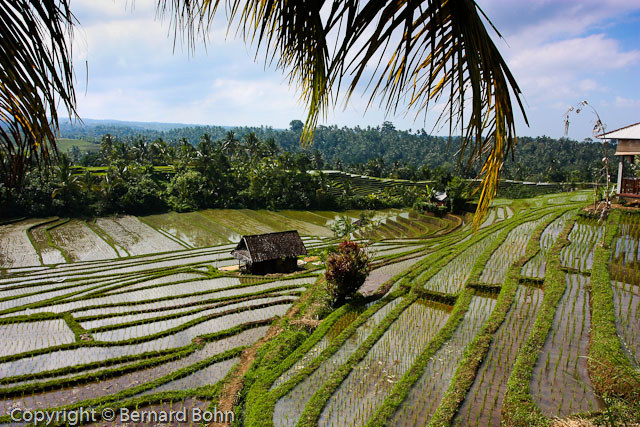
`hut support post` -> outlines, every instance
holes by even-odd
[[[617,193],[620,194],[621,192],[621,188],[623,172],[623,167],[624,157],[622,157],[620,162],[619,163],[618,169],[617,188]]]

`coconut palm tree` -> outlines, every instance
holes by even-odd
[[[0,199],[3,192],[10,195],[12,191],[19,188],[25,173],[33,163],[41,164],[49,161],[51,154],[56,152],[55,137],[58,124],[58,107],[66,108],[70,115],[75,115],[75,100],[71,54],[71,37],[75,19],[70,9],[68,0],[0,0],[0,99]]]
[[[369,95],[370,103],[379,102],[389,113],[410,112],[418,118],[426,113],[431,104],[445,105],[438,119],[448,121],[450,134],[458,133],[463,137],[457,164],[469,167],[476,161],[482,161],[478,224],[495,195],[504,158],[515,146],[516,140],[511,90],[524,116],[519,87],[486,29],[485,23],[495,28],[473,0],[371,0],[291,1],[229,0],[225,3],[230,28],[254,46],[256,53],[264,54],[266,61],[287,73],[290,83],[298,86],[308,109],[308,114],[301,137],[303,144],[310,144],[318,120],[344,95],[345,100],[362,89]],[[182,31],[191,45],[206,37],[214,17],[220,6],[220,0],[158,0],[159,15],[169,19],[176,32]]]
[[[377,101],[392,114],[405,109],[420,118],[434,102],[443,107],[440,118],[448,121],[450,134],[462,134],[462,146],[458,156],[459,165],[483,162],[479,212],[484,213],[496,192],[503,160],[516,143],[511,90],[521,110],[520,91],[485,26],[489,21],[473,0],[372,0],[292,1],[228,0],[225,4],[230,26],[277,68],[287,73],[291,84],[297,85],[308,108],[308,114],[302,134],[302,143],[310,144],[317,121],[344,95],[345,101],[361,89],[370,97],[370,104]],[[57,123],[55,99],[60,98],[71,113],[75,108],[68,36],[73,23],[68,0],[0,0],[2,59],[1,117],[15,137],[23,132],[29,138],[27,155],[46,157],[49,148],[55,149],[53,136]],[[183,31],[191,47],[200,40],[204,41],[221,2],[217,0],[158,0],[158,14],[169,19],[176,33]],[[7,148],[12,148],[10,135],[3,130],[3,140]],[[2,167],[8,163],[3,156]]]

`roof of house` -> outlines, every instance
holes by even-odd
[[[632,124],[625,127],[601,134],[596,136],[599,138],[616,139],[640,139],[640,122]]]
[[[243,236],[241,240],[236,247],[231,253],[237,259],[247,262],[254,263],[288,257],[293,257],[307,254],[305,246],[296,230],[287,231],[263,234]]]

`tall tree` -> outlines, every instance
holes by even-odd
[[[288,74],[291,84],[298,84],[308,108],[308,114],[301,137],[303,144],[311,141],[319,118],[334,104],[342,91],[347,101],[363,81],[370,95],[370,103],[377,99],[392,113],[405,108],[419,115],[426,113],[430,102],[443,102],[447,105],[439,119],[448,119],[450,134],[460,131],[463,139],[457,161],[468,166],[479,160],[483,162],[480,200],[476,222],[480,221],[496,191],[504,158],[516,144],[513,108],[510,93],[511,89],[524,115],[517,84],[485,27],[484,19],[497,31],[473,0],[374,0],[290,1],[228,0],[227,7],[230,27],[237,26],[238,33],[253,44],[257,52],[264,52],[266,60]],[[159,0],[158,9],[161,16],[169,17],[175,29],[184,31],[193,46],[200,37],[206,37],[221,0]]]
[[[484,19],[488,20],[473,0],[375,0],[289,1],[229,0],[226,4],[230,26],[237,26],[238,32],[279,69],[287,72],[291,83],[298,85],[309,110],[301,137],[303,143],[310,144],[318,120],[344,93],[346,101],[364,81],[372,102],[377,99],[392,113],[405,108],[418,115],[426,113],[430,102],[444,102],[446,106],[441,117],[448,120],[451,134],[459,131],[463,138],[457,162],[470,164],[480,159],[483,163],[479,213],[484,214],[496,192],[503,160],[516,143],[511,89],[522,111],[519,88],[485,27]],[[71,113],[75,110],[69,38],[73,22],[68,0],[0,0],[2,59],[0,97],[3,148],[2,166],[13,166],[18,158],[23,166],[3,176],[6,186],[20,185],[6,179],[19,177],[29,159],[47,159],[50,147],[55,150],[54,132],[57,125],[56,99],[60,99]],[[221,0],[158,0],[158,14],[169,18],[174,28],[185,32],[190,43],[194,45],[201,35],[205,39]],[[20,145],[16,142],[23,134],[25,142]]]

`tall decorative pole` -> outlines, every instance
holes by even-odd
[[[603,222],[605,228],[601,245],[604,245],[604,237],[606,234],[606,217],[608,212],[611,207],[611,203],[609,199],[610,185],[609,160],[607,154],[607,150],[608,142],[607,138],[603,138],[603,157],[602,161],[604,166],[605,178],[606,184],[604,194],[604,200],[605,202],[601,212],[599,222]],[[595,108],[585,100],[580,102],[574,106],[570,107],[565,114],[565,137],[568,133],[569,123],[569,114],[574,111],[578,115],[585,107],[589,107],[596,117],[596,122],[592,130],[593,137],[596,137],[605,133],[606,127]],[[597,213],[596,202],[596,197],[594,197],[594,213]]]

